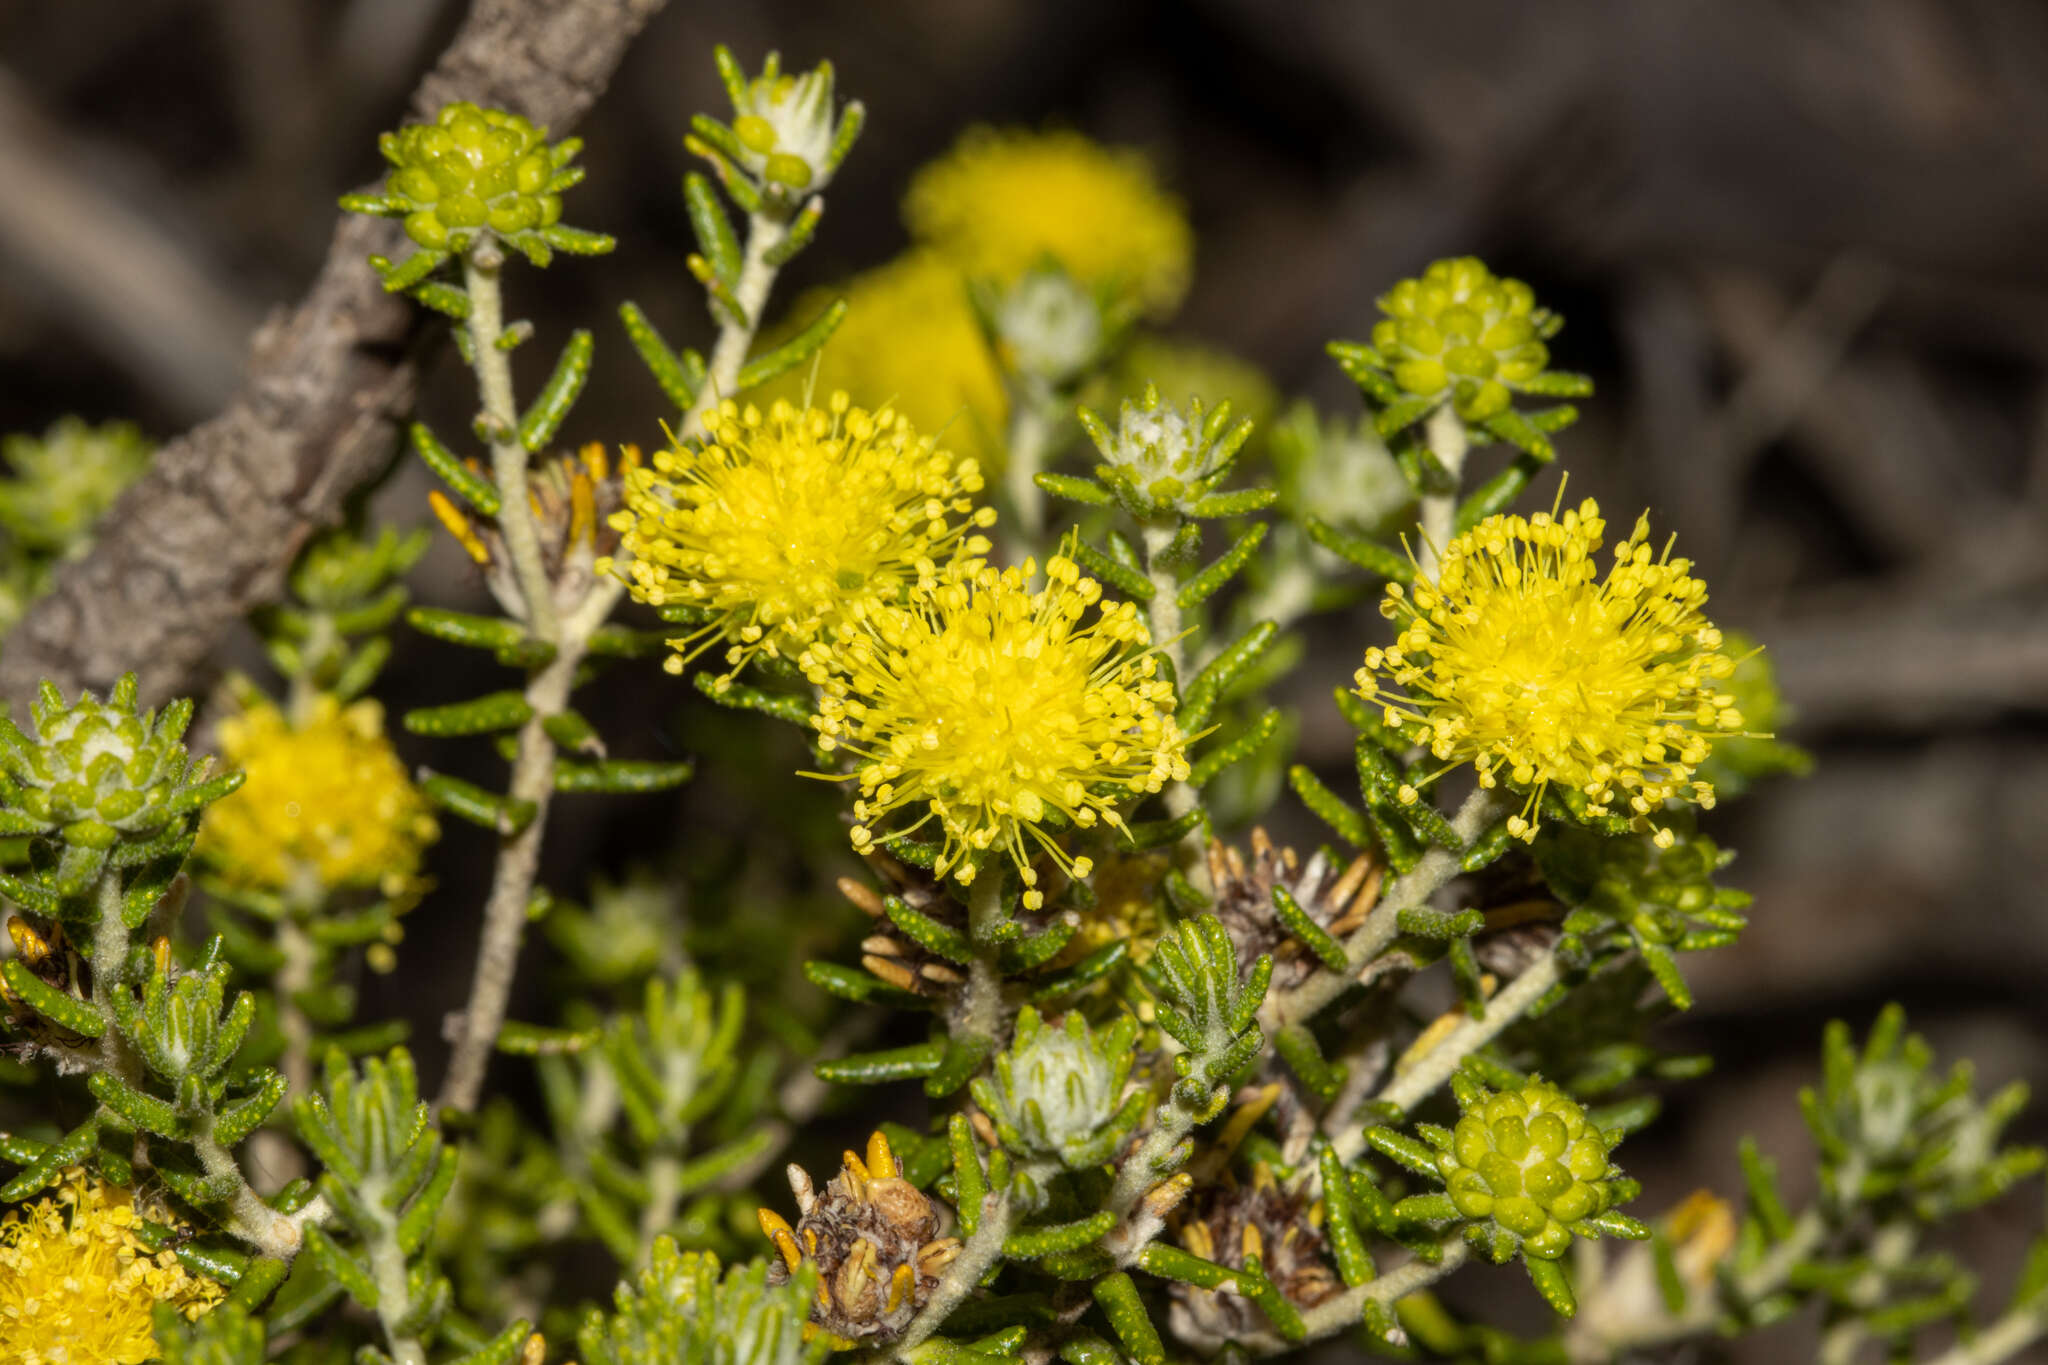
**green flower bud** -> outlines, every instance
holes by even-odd
[[[1554,1260],[1568,1248],[1574,1235],[1588,1235],[1581,1223],[1606,1212],[1618,1200],[1620,1171],[1608,1161],[1612,1140],[1591,1123],[1581,1106],[1558,1088],[1538,1079],[1510,1092],[1490,1093],[1471,1086],[1460,1092],[1463,1117],[1438,1143],[1437,1167],[1453,1205],[1464,1218],[1488,1221],[1517,1240],[1525,1255]]]
[[[783,73],[778,54],[769,54],[761,75],[748,80],[722,48],[720,61],[736,113],[730,129],[738,146],[740,164],[770,193],[798,195],[825,188],[850,146],[863,115],[858,103],[834,111],[834,70],[829,62],[801,75]]]
[[[1252,429],[1248,420],[1230,424],[1231,408],[1227,401],[1206,412],[1200,398],[1191,399],[1186,410],[1161,400],[1156,387],[1148,384],[1139,402],[1123,401],[1114,431],[1097,415],[1084,409],[1080,419],[1107,465],[1099,472],[1143,516],[1207,494],[1228,475]]]
[[[534,233],[561,220],[561,192],[581,180],[582,170],[569,165],[581,144],[574,139],[550,145],[546,130],[517,115],[464,102],[445,106],[432,124],[414,124],[384,135],[379,146],[392,167],[381,200],[345,200],[350,206],[402,219],[408,237],[428,251],[466,251],[487,231],[530,255],[546,253]]]
[[[1420,277],[1401,281],[1378,301],[1384,317],[1372,329],[1373,364],[1403,395],[1449,401],[1464,420],[1479,424],[1508,411],[1515,391],[1533,385],[1545,372],[1550,358],[1544,340],[1555,333],[1561,320],[1535,305],[1533,292],[1522,282],[1495,276],[1477,259],[1470,257],[1436,261]]]
[[[1125,1014],[1098,1037],[1078,1011],[1068,1012],[1062,1027],[1046,1027],[1036,1010],[1027,1006],[1018,1017],[1012,1048],[996,1058],[994,1076],[977,1079],[972,1091],[1012,1155],[1029,1162],[1055,1162],[1077,1170],[1106,1162],[1143,1115],[1142,1092],[1125,1101],[1124,1091],[1135,1056],[1136,1020]]]

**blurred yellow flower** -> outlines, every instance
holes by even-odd
[[[1608,815],[1619,802],[1632,816],[1648,817],[1670,799],[1713,805],[1713,787],[1693,777],[1717,736],[1742,733],[1744,721],[1724,685],[1736,662],[1721,651],[1722,634],[1700,611],[1708,593],[1686,560],[1651,554],[1647,516],[1616,549],[1607,578],[1595,581],[1605,523],[1591,498],[1574,511],[1490,517],[1445,547],[1437,580],[1418,579],[1411,593],[1390,584],[1381,611],[1401,626],[1395,645],[1370,649],[1356,678],[1361,697],[1383,704],[1387,723],[1404,729],[1450,767],[1471,762],[1485,788],[1505,778],[1528,797],[1508,826],[1516,837],[1533,838],[1539,801],[1551,782],[1582,793],[1589,815]],[[1659,828],[1656,842],[1668,847],[1672,832]]]
[[[225,763],[247,774],[241,789],[210,807],[201,826],[197,851],[224,881],[242,888],[279,892],[370,888],[387,897],[407,896],[416,889],[423,850],[439,836],[426,798],[415,788],[385,734],[381,706],[365,699],[345,706],[331,696],[320,695],[301,724],[295,725],[273,704],[264,700],[221,722],[218,739]]]
[[[641,602],[692,608],[703,618],[694,631],[672,640],[671,672],[720,640],[729,643],[724,658],[733,673],[764,648],[794,662],[814,641],[839,636],[936,578],[946,561],[986,554],[989,541],[972,530],[993,524],[994,510],[973,505],[983,481],[976,461],[958,459],[889,406],[871,414],[837,391],[825,408],[798,408],[779,400],[767,411],[725,402],[711,420],[708,444],[659,451],[650,465],[627,471],[624,510],[612,520],[632,558],[614,565]]]
[[[909,606],[875,613],[868,630],[812,657],[824,695],[815,721],[825,750],[842,749],[857,760],[854,846],[864,854],[878,838],[911,833],[936,820],[943,843],[934,871],[969,884],[976,874],[975,854],[993,848],[1008,854],[1024,880],[1026,909],[1044,903],[1031,862],[1040,849],[1071,875],[1088,876],[1092,860],[1066,854],[1045,826],[1125,827],[1117,804],[1186,776],[1185,740],[1175,720],[1172,687],[1160,677],[1146,626],[1131,603],[1102,603],[1100,586],[1063,555],[1047,562],[1043,587],[1032,588],[1037,567],[957,570]],[[899,811],[913,818],[901,828],[878,829]]]
[[[1134,149],[1105,147],[1074,131],[971,128],[947,154],[922,169],[913,180],[903,208],[913,238],[928,245],[970,277],[988,277],[1006,286],[1049,255],[1085,285],[1113,287],[1154,317],[1170,313],[1185,295],[1192,271],[1193,235],[1181,205],[1162,190],[1147,159]]]
[[[764,406],[782,398],[801,408],[810,394],[844,390],[871,404],[886,405],[963,458],[977,461],[985,471],[1001,467],[1009,405],[1001,374],[974,314],[963,278],[954,267],[930,252],[915,251],[857,276],[841,288],[810,291],[790,311],[791,324],[764,337],[763,347],[779,344],[799,324],[815,316],[836,297],[845,297],[849,311],[812,365],[801,366],[747,395]]]
[[[13,1209],[0,1224],[0,1359],[15,1365],[141,1365],[159,1355],[151,1321],[156,1303],[171,1303],[188,1318],[198,1318],[225,1296],[213,1280],[187,1272],[171,1251],[152,1253],[135,1232],[141,1217],[129,1192],[73,1169],[49,1197]]]

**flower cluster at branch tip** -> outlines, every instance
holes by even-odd
[[[545,129],[516,114],[459,101],[442,107],[433,123],[412,124],[380,136],[380,149],[392,167],[386,186],[387,211],[402,216],[407,234],[421,247],[438,251],[462,251],[484,229],[510,241],[558,223],[562,209],[560,192],[579,181],[583,172],[567,165],[581,145],[575,138],[550,147]]]
[[[940,1207],[907,1181],[886,1137],[879,1129],[870,1136],[864,1153],[845,1152],[841,1172],[818,1194],[807,1174],[795,1164],[786,1170],[801,1215],[795,1227],[768,1208],[758,1210],[759,1224],[782,1259],[770,1266],[768,1284],[785,1283],[807,1262],[817,1267],[818,1286],[812,1321],[817,1328],[850,1342],[873,1338],[892,1340],[909,1325],[962,1247],[957,1238],[940,1236]]]
[[[1124,1095],[1136,1055],[1135,1044],[1139,1026],[1135,1016],[1125,1012],[1101,1032],[1092,1031],[1080,1010],[1069,1011],[1061,1025],[1047,1025],[1035,1008],[1025,1005],[1018,1018],[1011,1048],[996,1056],[993,1074],[975,1078],[971,1090],[1007,1151],[1026,1161],[1056,1162],[1076,1171],[1105,1163],[1139,1122],[1147,1107],[1141,1094]]]
[[[1534,839],[1540,800],[1553,783],[1575,794],[1590,818],[1612,814],[1617,804],[1645,820],[1671,799],[1713,805],[1713,787],[1693,777],[1717,736],[1742,733],[1743,718],[1721,686],[1735,669],[1718,629],[1701,612],[1708,592],[1685,560],[1651,552],[1646,516],[1614,551],[1614,564],[1602,580],[1596,564],[1605,526],[1593,499],[1563,514],[1492,516],[1444,548],[1436,582],[1418,579],[1411,592],[1390,584],[1381,611],[1401,626],[1393,646],[1369,649],[1356,679],[1360,696],[1383,705],[1387,724],[1402,729],[1449,766],[1473,762],[1485,788],[1506,780],[1529,795],[1508,826],[1516,838]],[[1658,829],[1660,847],[1673,841],[1670,830]],[[1403,802],[1417,799],[1414,787],[1402,788]]]
[[[829,61],[800,76],[781,71],[779,54],[768,55],[763,74],[736,88],[733,131],[745,154],[745,168],[761,179],[796,190],[822,189],[837,165],[832,153],[839,126],[833,108],[834,70]]]
[[[1008,285],[1049,256],[1086,286],[1112,287],[1153,315],[1171,312],[1185,294],[1191,272],[1193,237],[1182,207],[1162,191],[1146,159],[1134,150],[1106,148],[1073,131],[999,130],[983,127],[970,130],[948,154],[919,171],[904,202],[905,217],[914,238],[928,244],[970,276]]]
[[[212,806],[201,825],[198,852],[222,880],[236,887],[282,893],[367,889],[393,899],[417,893],[422,854],[439,835],[429,804],[412,782],[384,732],[382,706],[369,699],[346,705],[323,693],[297,725],[272,703],[262,701],[220,723],[218,737],[223,756],[246,773],[242,789]]]
[[[1435,1159],[1457,1213],[1469,1219],[1486,1219],[1515,1238],[1526,1255],[1554,1261],[1572,1244],[1575,1226],[1608,1210],[1615,1201],[1614,1180],[1621,1174],[1609,1160],[1610,1142],[1577,1102],[1547,1082],[1532,1080],[1516,1090],[1460,1098],[1464,1112]]]
[[[748,395],[765,408],[781,398],[802,406],[810,391],[887,395],[890,407],[965,459],[975,460],[985,470],[1000,466],[1009,405],[1000,370],[980,329],[959,271],[931,251],[915,251],[854,277],[841,287],[802,295],[787,313],[792,321],[813,318],[837,296],[848,303],[846,315],[819,353],[815,366],[800,366]],[[786,326],[765,336],[764,348],[786,341],[794,326]]]
[[[0,1359],[19,1365],[139,1365],[158,1356],[151,1315],[158,1302],[172,1305],[189,1318],[197,1318],[222,1299],[223,1291],[215,1281],[189,1273],[171,1251],[152,1252],[137,1233],[146,1210],[138,1210],[130,1193],[73,1169],[52,1196],[12,1209],[0,1225]]]
[[[1535,306],[1533,291],[1521,281],[1495,276],[1475,257],[1436,261],[1418,278],[1401,281],[1377,302],[1386,317],[1374,325],[1371,339],[1399,388],[1418,397],[1441,394],[1453,400],[1459,417],[1481,422],[1508,409],[1511,390],[1543,373],[1550,357],[1542,339],[1556,332],[1555,316]]]
[[[656,454],[651,465],[628,473],[625,509],[612,520],[632,558],[599,566],[624,576],[636,598],[657,607],[680,607],[701,621],[696,630],[672,641],[671,672],[722,640],[731,673],[763,650],[800,663],[814,646],[852,636],[862,622],[885,615],[918,587],[930,588],[955,559],[973,568],[990,546],[975,530],[994,524],[994,510],[973,505],[983,479],[974,460],[959,460],[888,407],[870,414],[840,392],[821,410],[777,402],[767,411],[726,401],[714,416],[706,444],[686,443]]]
[[[1087,877],[1093,862],[1064,853],[1048,830],[1062,826],[1125,828],[1118,804],[1187,776],[1186,741],[1175,720],[1172,686],[1161,677],[1146,626],[1132,603],[1104,603],[1100,587],[1063,554],[1047,560],[1044,585],[1034,589],[1035,562],[1014,569],[961,565],[910,605],[872,613],[868,630],[810,654],[810,670],[824,692],[815,722],[826,750],[843,749],[857,761],[854,847],[864,852],[879,839],[911,834],[936,821],[943,844],[933,869],[968,885],[978,872],[978,854],[993,849],[1009,854],[1024,881],[1026,909],[1042,905],[1033,844],[1072,876]],[[904,826],[892,824],[899,812],[916,817]]]

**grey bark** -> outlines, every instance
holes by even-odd
[[[224,411],[164,446],[149,473],[119,500],[99,529],[93,552],[61,570],[52,589],[9,634],[0,657],[0,699],[25,699],[44,677],[67,689],[107,687],[126,670],[138,672],[144,698],[158,701],[185,688],[225,632],[251,608],[276,597],[285,570],[309,534],[336,519],[346,495],[385,465],[415,393],[424,323],[409,302],[386,295],[366,261],[370,254],[403,255],[403,233],[391,222],[349,216],[338,225],[324,265],[303,301],[258,329],[244,385]],[[667,0],[477,0],[460,31],[413,94],[413,114],[424,118],[449,101],[468,100],[518,111],[559,133],[586,111],[608,83],[631,40]]]

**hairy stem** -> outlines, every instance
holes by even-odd
[[[1183,615],[1178,601],[1179,579],[1162,560],[1178,535],[1181,522],[1178,516],[1141,523],[1141,544],[1147,577],[1155,592],[1147,605],[1148,625],[1153,646],[1160,651],[1172,670],[1177,691],[1188,686],[1188,660],[1184,644]],[[1206,895],[1213,893],[1204,846],[1204,830],[1198,827],[1180,838],[1174,853],[1180,871],[1198,891]],[[1176,779],[1167,785],[1162,796],[1170,817],[1179,819],[1200,805],[1199,794],[1186,781]]]
[[[227,1202],[230,1230],[264,1254],[288,1262],[298,1253],[303,1241],[301,1225],[309,1214],[305,1209],[296,1217],[278,1212],[264,1203],[248,1183],[233,1154],[213,1137],[214,1118],[210,1114],[195,1128],[191,1145],[209,1179],[224,1182],[231,1178],[237,1189]]]
[[[1044,495],[1035,482],[1035,475],[1042,471],[1054,451],[1059,419],[1058,403],[1047,385],[1028,382],[1012,388],[1012,414],[1008,424],[1005,487],[1016,522],[1015,534],[1029,547],[1044,530],[1045,514]]]
[[[912,1350],[930,1338],[1000,1258],[1015,1215],[1009,1192],[990,1192],[984,1199],[975,1232],[969,1237],[920,1310],[892,1348],[892,1359],[907,1360]],[[1018,1172],[1015,1180],[1026,1179],[1026,1172]]]
[[[1441,847],[1431,847],[1412,870],[1392,883],[1366,920],[1345,942],[1347,966],[1343,972],[1320,970],[1294,990],[1268,1000],[1260,1014],[1269,1035],[1292,1023],[1305,1023],[1348,988],[1355,975],[1397,936],[1399,913],[1420,907],[1460,872],[1460,854]],[[1475,788],[1450,821],[1461,847],[1470,845],[1508,810],[1508,801],[1498,788]]]
[[[374,1226],[361,1229],[378,1295],[377,1314],[385,1332],[389,1353],[396,1365],[426,1365],[427,1353],[419,1338],[401,1333],[398,1325],[411,1300],[407,1261],[398,1239],[398,1216],[386,1208],[384,1178],[380,1175],[365,1181],[361,1190],[362,1202],[376,1220]]]
[[[1933,1361],[1929,1365],[1993,1365],[2012,1358],[2036,1341],[2048,1335],[2048,1312],[2038,1305],[2013,1309],[1977,1333],[1968,1343],[1959,1343]]]
[[[1375,1103],[1393,1104],[1406,1113],[1445,1083],[1465,1058],[1485,1045],[1516,1020],[1559,981],[1560,968],[1554,951],[1547,951],[1486,1005],[1483,1017],[1468,1018],[1387,1085],[1375,1099]],[[1334,1144],[1347,1161],[1364,1145],[1361,1135],[1346,1148],[1350,1133],[1340,1134]]]
[[[739,373],[750,351],[779,268],[767,259],[790,235],[787,221],[761,213],[751,215],[741,271],[733,293],[744,316],[724,321],[712,352],[705,379],[693,403],[684,415],[677,434],[683,438],[704,435],[707,417],[722,401],[737,397]]]
[[[1464,424],[1451,403],[1446,402],[1435,410],[1426,421],[1424,435],[1429,451],[1450,475],[1452,490],[1448,493],[1427,495],[1421,499],[1420,516],[1423,545],[1419,548],[1418,565],[1421,576],[1434,579],[1439,556],[1453,535],[1459,486],[1468,449],[1468,437]]]
[[[535,814],[521,829],[501,840],[470,992],[439,1100],[441,1106],[470,1112],[479,1101],[491,1053],[503,1022],[523,941],[554,784],[556,747],[544,729],[544,721],[566,709],[574,678],[590,637],[617,602],[622,588],[613,581],[598,581],[576,611],[560,627],[556,658],[533,676],[524,694],[535,715],[521,728],[509,792],[514,800],[532,803]]]
[[[519,415],[513,393],[510,356],[499,344],[504,328],[500,274],[504,255],[496,243],[487,239],[462,257],[465,284],[471,303],[468,327],[481,406],[481,425],[490,451],[493,480],[500,495],[499,528],[523,601],[527,624],[537,638],[553,643],[556,634],[554,594],[544,564],[528,490],[528,452],[518,437]]]
[[[1377,1302],[1390,1308],[1398,1301],[1443,1279],[1464,1263],[1470,1250],[1462,1238],[1449,1238],[1440,1244],[1441,1258],[1434,1263],[1417,1258],[1369,1282],[1354,1287],[1303,1312],[1307,1342],[1331,1336],[1362,1321],[1367,1302]],[[1292,1350],[1300,1343],[1284,1344],[1281,1349]]]

